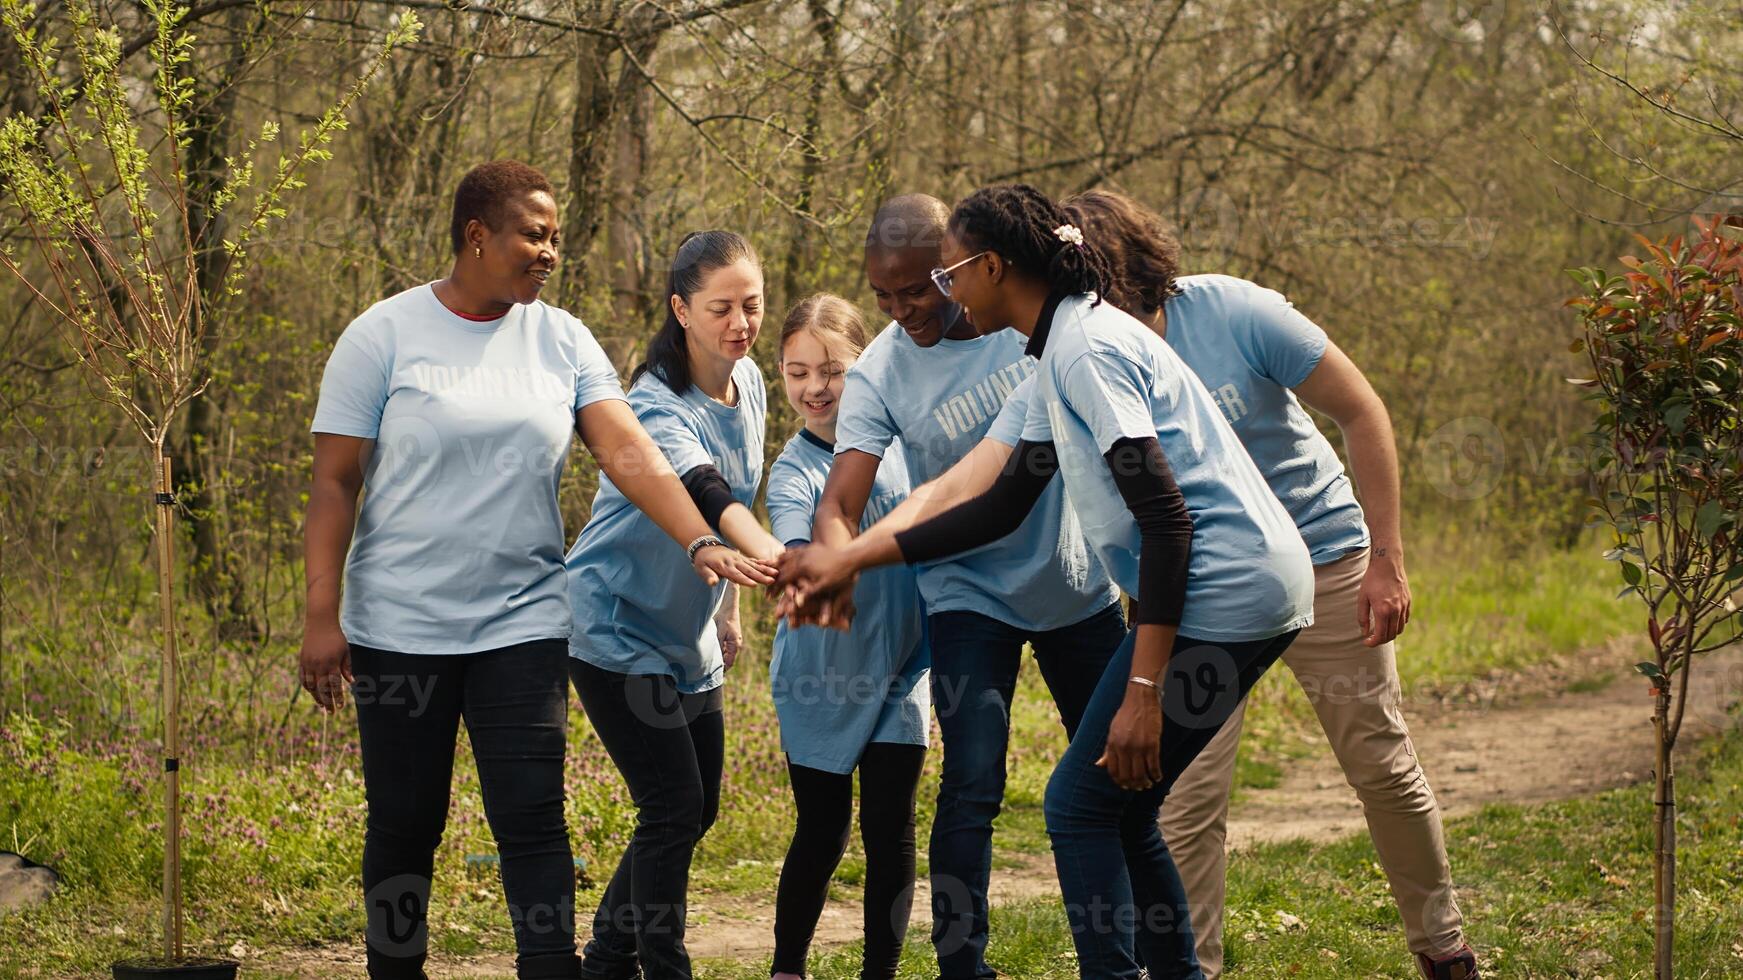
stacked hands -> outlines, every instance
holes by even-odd
[[[853,596],[858,574],[842,550],[811,544],[789,547],[777,559],[778,570],[768,591],[776,600],[776,614],[793,626],[817,625],[845,632],[850,629],[855,612]]]
[[[850,630],[855,611],[852,595],[859,575],[850,556],[844,550],[812,544],[789,547],[777,559],[778,572],[768,590],[777,602],[777,614],[793,626],[814,625],[845,631]],[[1134,792],[1146,790],[1163,781],[1160,747],[1163,719],[1158,688],[1132,686],[1111,724],[1106,744],[1095,764],[1105,769],[1119,787]]]

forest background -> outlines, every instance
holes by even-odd
[[[191,743],[190,893],[198,942],[266,947],[348,941],[361,929],[353,889],[361,828],[352,721],[318,718],[292,672],[301,623],[301,527],[313,445],[307,429],[324,360],[343,326],[374,301],[447,272],[449,193],[468,166],[497,157],[524,159],[552,175],[564,221],[564,259],[545,298],[578,313],[626,375],[659,321],[665,262],[685,232],[721,226],[747,234],[765,261],[771,318],[818,289],[843,293],[880,323],[860,271],[861,241],[879,200],[917,190],[952,201],[986,182],[1027,181],[1055,194],[1114,187],[1153,206],[1180,229],[1186,271],[1238,274],[1284,292],[1363,367],[1390,407],[1399,442],[1417,617],[1405,639],[1406,683],[1436,691],[1587,648],[1639,628],[1588,524],[1590,408],[1563,378],[1579,372],[1565,267],[1613,266],[1635,237],[1693,232],[1693,216],[1743,212],[1743,10],[1736,3],[1482,0],[1036,0],[490,0],[196,0],[188,5],[196,92],[184,157],[197,215],[209,213],[234,159],[267,122],[295,133],[344,92],[405,9],[426,25],[350,113],[350,125],[256,250],[231,317],[209,325],[197,356],[211,380],[170,439],[181,504],[185,723]],[[0,780],[0,846],[45,853],[82,877],[52,911],[0,920],[30,969],[59,975],[148,942],[155,869],[151,775],[156,719],[149,495],[155,470],[123,417],[93,397],[61,332],[18,282],[0,278]],[[786,792],[763,673],[772,626],[754,601],[749,661],[737,674],[727,812],[700,864],[707,887],[750,894],[770,883],[790,817],[758,822],[755,810]],[[578,720],[570,822],[585,860],[610,863],[631,819],[608,760]],[[1039,841],[1033,809],[1057,737],[1034,704],[1034,738],[1013,763],[1011,840]],[[1309,713],[1279,684],[1277,718],[1243,762],[1243,784],[1262,788],[1289,759]],[[503,948],[507,925],[489,896],[462,895],[446,913],[451,951]],[[118,29],[142,105],[148,101],[150,18],[132,0],[96,0],[100,20]],[[454,876],[488,841],[464,774],[443,866]],[[38,114],[41,99],[8,40],[0,39],[0,114]],[[569,537],[585,522],[598,469],[578,450],[561,493]],[[0,243],[21,247],[26,232],[0,187]],[[777,397],[770,407],[770,458],[797,424]],[[42,31],[66,30],[65,5],[47,0],[36,13]],[[774,382],[774,329],[753,353]]]

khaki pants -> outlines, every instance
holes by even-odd
[[[1401,691],[1391,642],[1375,649],[1364,646],[1356,617],[1357,597],[1369,560],[1365,549],[1316,568],[1315,624],[1301,632],[1281,658],[1309,698],[1342,769],[1362,803],[1372,839],[1403,920],[1410,951],[1434,956],[1452,953],[1463,945],[1462,920],[1454,895],[1438,806],[1418,760],[1400,709]],[[1221,975],[1226,858],[1226,824],[1237,749],[1246,706],[1244,702],[1200,756],[1194,760],[1166,797],[1161,816],[1162,833],[1179,869],[1189,898],[1198,955],[1207,980]]]

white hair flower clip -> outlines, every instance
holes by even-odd
[[[1084,237],[1080,229],[1074,225],[1067,223],[1053,229],[1053,234],[1061,241],[1081,249],[1084,245]]]

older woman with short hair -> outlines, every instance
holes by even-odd
[[[314,470],[305,527],[306,627],[299,659],[301,681],[327,712],[339,708],[348,681],[354,691],[368,810],[362,862],[369,976],[423,978],[433,857],[444,830],[458,725],[464,719],[477,762],[486,814],[500,850],[502,882],[514,924],[520,978],[567,978],[579,975],[573,928],[574,870],[563,810],[567,655],[571,626],[557,490],[573,433],[578,431],[606,474],[680,546],[690,546],[694,571],[706,581],[767,582],[769,567],[722,546],[627,405],[613,366],[584,325],[538,298],[559,257],[558,211],[549,179],[528,164],[499,160],[468,171],[455,192],[451,228],[455,258],[448,276],[373,304],[344,330],[328,361],[313,422]]]

